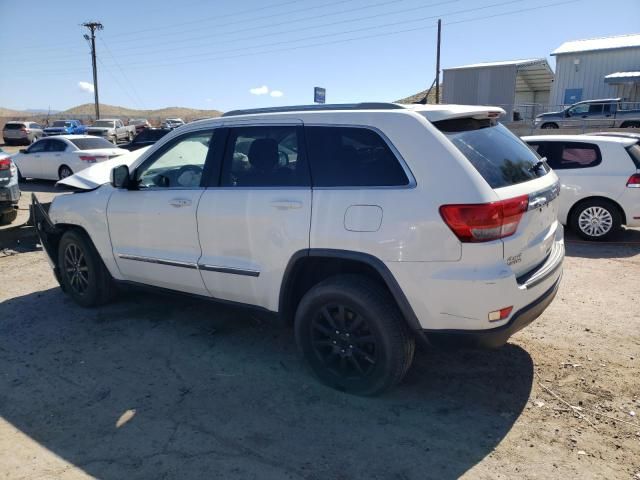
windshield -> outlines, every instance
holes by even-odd
[[[95,127],[109,127],[109,128],[113,127],[114,123],[113,121],[102,120],[98,120],[92,125]]]
[[[488,120],[457,119],[438,122],[433,124],[444,132],[451,141],[465,156],[492,188],[499,188],[521,183],[543,176],[551,170],[528,146],[501,124],[493,124]]]
[[[69,139],[73,144],[81,150],[105,149],[106,148],[113,149],[114,145],[103,138],[95,137],[93,138],[81,138]]]
[[[71,124],[70,122],[62,121],[54,121],[52,126],[55,127],[66,127],[71,126]]]

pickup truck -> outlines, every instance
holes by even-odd
[[[52,123],[52,125],[44,128],[44,136],[65,135],[85,135],[87,131],[87,127],[82,124],[79,120],[57,120]]]
[[[89,135],[99,136],[106,139],[116,145],[120,141],[131,142],[136,133],[136,129],[134,125],[125,126],[121,120],[117,119],[98,119],[86,130]]]
[[[535,128],[548,129],[590,127],[601,128],[640,128],[640,109],[626,109],[620,98],[583,101],[573,104],[561,111],[544,113],[535,117],[534,124]]]

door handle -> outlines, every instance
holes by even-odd
[[[270,202],[271,206],[279,210],[283,210],[298,209],[302,208],[303,204],[301,201],[291,200],[281,200],[279,201],[274,201]]]
[[[180,198],[174,198],[169,201],[169,204],[174,207],[178,208],[182,207],[189,206],[193,203],[190,199]]]

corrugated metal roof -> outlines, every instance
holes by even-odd
[[[606,75],[604,78],[606,84],[607,83],[612,84],[629,82],[634,83],[640,80],[640,71],[632,71],[630,72],[618,72]]]
[[[640,71],[634,71],[630,72],[618,72],[610,74],[605,76],[605,79],[626,78],[631,77],[639,77],[640,75]]]
[[[474,68],[493,67],[506,66],[511,65],[515,65],[519,67],[533,65],[540,63],[546,62],[546,59],[536,58],[538,59],[524,59],[518,60],[500,61],[480,63],[461,66],[442,69],[445,70],[470,69]]]
[[[553,55],[583,52],[621,48],[640,47],[640,34],[630,34],[626,35],[569,41],[564,43],[550,54]]]

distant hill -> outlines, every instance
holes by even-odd
[[[193,109],[181,107],[170,107],[152,110],[140,110],[117,106],[100,104],[100,115],[105,118],[110,117],[114,117],[123,119],[134,118],[161,119],[177,117],[188,121],[198,118],[219,117],[223,113],[217,110],[207,110]],[[87,103],[62,111],[51,112],[51,116],[57,116],[69,118],[74,116],[83,119],[94,118],[94,103]],[[19,111],[0,107],[0,117],[4,117],[20,119],[24,118],[33,117],[41,118],[47,114],[47,111],[30,111],[32,110]]]
[[[422,103],[435,104],[435,86],[430,91],[427,89],[405,98],[395,101],[395,103],[405,104]],[[440,100],[442,101],[443,90],[443,86],[441,83],[440,88]],[[424,100],[428,93],[428,97],[425,103]]]
[[[216,110],[207,110],[193,109],[182,107],[170,107],[152,110],[140,110],[117,106],[102,104],[100,106],[100,113],[101,117],[134,118],[168,118],[177,117],[187,120],[204,117],[217,117],[223,113]],[[67,116],[94,117],[94,104],[88,103],[82,105],[76,106],[64,111],[58,113],[62,116]]]

